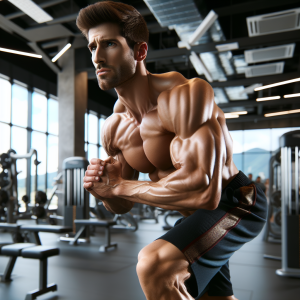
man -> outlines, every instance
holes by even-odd
[[[144,62],[147,55],[148,33],[145,22],[141,16],[133,7],[120,3],[106,1],[91,5],[80,11],[76,24],[87,38],[100,88],[104,90],[115,88],[119,98],[115,105],[114,114],[107,119],[102,129],[102,144],[110,157],[105,161],[92,159],[84,178],[84,187],[97,198],[102,200],[107,210],[116,213],[124,213],[130,210],[134,203],[142,203],[160,207],[169,210],[177,210],[184,216],[173,229],[140,251],[137,272],[141,286],[148,300],[204,299],[234,300],[230,278],[228,261],[231,255],[245,243],[253,238],[260,232],[266,216],[264,194],[252,185],[244,174],[238,171],[232,160],[232,140],[227,129],[223,113],[214,102],[214,94],[210,84],[198,78],[188,80],[178,73],[152,74],[147,71]],[[152,182],[137,181],[138,172],[148,173]]]
[[[255,181],[255,184],[261,188],[264,193],[266,193],[266,188],[265,184],[261,181],[261,177],[259,176],[258,175]]]

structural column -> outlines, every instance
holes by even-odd
[[[71,47],[60,59],[60,65],[62,69],[58,76],[58,87],[59,109],[59,173],[62,169],[63,160],[69,157],[78,156],[85,157],[84,144],[84,118],[87,107],[88,93],[88,79],[87,72],[83,72],[76,74],[75,69],[75,51]]]

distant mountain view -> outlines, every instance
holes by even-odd
[[[247,175],[250,173],[254,174],[253,175],[253,179],[255,180],[257,176],[262,176],[260,177],[264,180],[269,177],[269,162],[271,155],[270,151],[265,150],[260,148],[253,148],[243,153],[235,154],[233,154],[233,159],[238,169],[242,171]]]

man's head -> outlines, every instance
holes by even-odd
[[[249,172],[248,176],[249,180],[252,180],[252,176],[253,177],[251,172],[250,174]]]
[[[103,1],[88,6],[80,11],[77,20],[77,25],[89,42],[89,48],[92,53],[92,60],[98,74],[97,77],[99,85],[104,90],[118,86],[129,79],[134,75],[136,67],[136,61],[143,61],[147,53],[147,46],[149,35],[147,27],[143,18],[137,10],[131,6],[122,3],[118,3],[110,1]]]
[[[257,176],[256,181],[258,183],[262,182],[261,181],[261,177],[259,176]]]

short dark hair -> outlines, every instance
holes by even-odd
[[[148,43],[149,36],[149,32],[145,21],[139,12],[132,6],[122,3],[118,3],[111,1],[102,1],[88,6],[80,10],[79,14],[77,18],[76,24],[86,38],[88,39],[88,30],[103,23],[113,23],[118,24],[120,29],[120,33],[126,40],[129,47],[133,49],[134,45],[140,42],[144,42]]]

